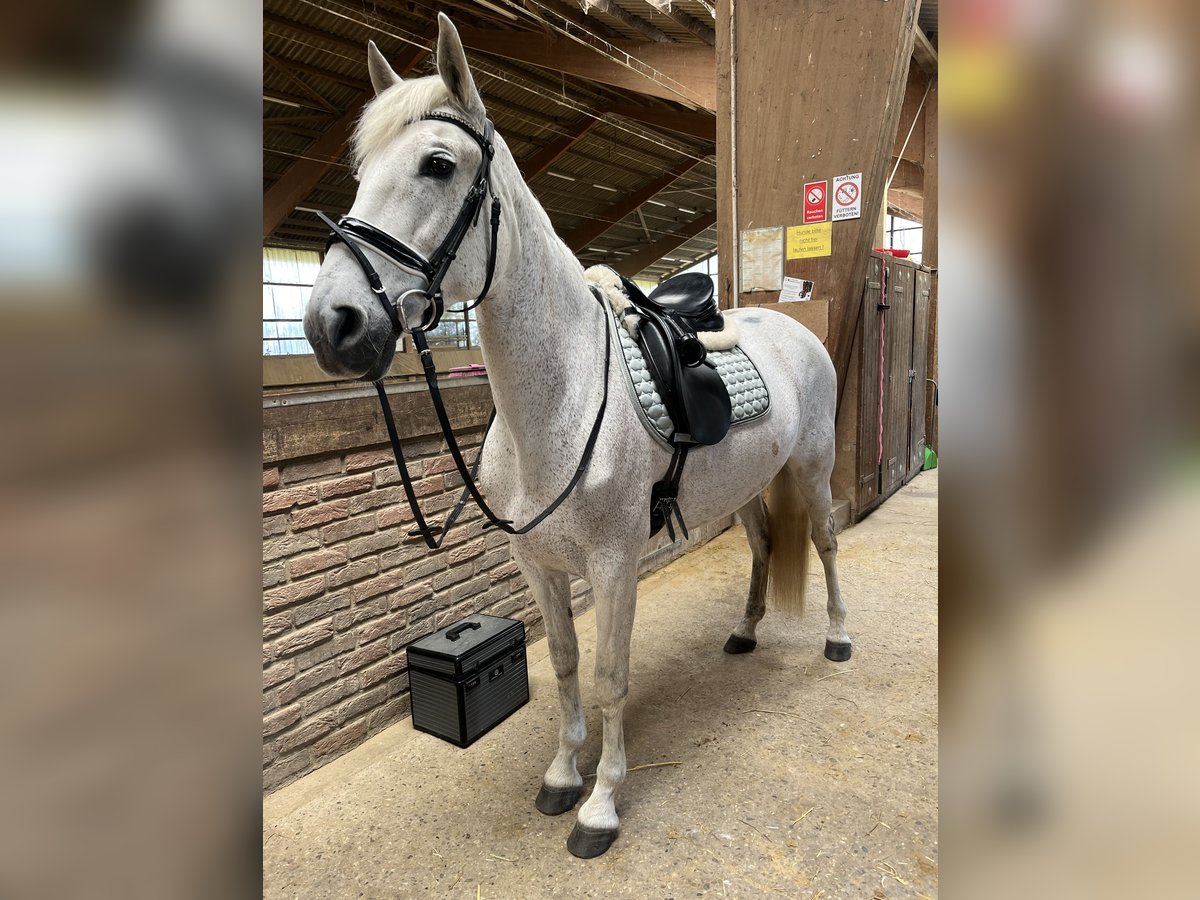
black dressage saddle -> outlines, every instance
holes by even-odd
[[[733,418],[729,393],[696,332],[722,331],[725,322],[717,304],[710,276],[689,272],[666,280],[647,296],[633,281],[622,277],[621,282],[639,318],[634,335],[675,429],[670,439],[674,452],[666,476],[653,486],[651,501],[651,534],[657,533],[665,524],[673,541],[676,535],[670,519],[676,518],[685,538],[689,536],[677,503],[679,483],[689,450],[692,446],[716,444],[726,436]]]

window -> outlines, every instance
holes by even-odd
[[[312,354],[312,349],[303,333],[302,324],[303,313],[321,263],[321,257],[317,252],[276,248],[263,248],[263,355]]]
[[[887,247],[891,249],[910,250],[909,258],[919,264],[922,258],[923,229],[921,224],[900,217],[889,215],[887,223]]]
[[[717,281],[718,273],[718,258],[716,253],[706,258],[697,262],[691,266],[683,270],[679,274],[695,272],[709,275],[713,282],[714,286],[714,291],[719,293],[719,286]]]
[[[309,354],[313,352],[303,333],[302,323],[304,311],[322,261],[321,254],[311,251],[264,247],[263,254],[263,356]],[[432,348],[478,348],[480,343],[475,311],[454,311],[448,306],[438,326],[426,335]]]
[[[455,311],[454,307],[461,305],[456,303],[453,307],[448,305],[437,327],[426,334],[431,348],[456,348],[465,349],[480,347],[480,341],[475,310],[465,312]]]

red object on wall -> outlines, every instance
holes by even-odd
[[[804,188],[803,224],[821,223],[828,219],[828,180],[805,183]]]
[[[876,247],[875,251],[892,255],[897,258],[909,258],[911,251],[903,249],[895,249]]]

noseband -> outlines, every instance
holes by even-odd
[[[490,183],[490,167],[494,154],[494,125],[487,119],[482,135],[464,120],[446,114],[432,113],[421,119],[449,122],[466,132],[481,148],[481,160],[472,185],[464,200],[458,216],[443,241],[428,259],[411,245],[360,219],[344,216],[335,222],[322,212],[316,214],[332,229],[325,250],[337,242],[345,244],[362,270],[372,291],[380,302],[392,323],[394,337],[402,332],[429,331],[437,326],[445,309],[441,285],[468,231],[476,224],[486,194],[492,193],[489,252],[484,285],[476,299],[460,311],[472,309],[485,299],[492,283],[497,253],[497,237],[502,206]],[[406,291],[395,303],[388,295],[377,272],[359,245],[369,246],[397,265],[420,273],[427,281],[426,287]],[[426,304],[421,322],[413,324],[406,321],[403,309],[404,299],[414,295],[425,297]]]
[[[488,432],[496,415],[494,407],[473,467],[465,464],[440,393],[434,360],[424,333],[438,325],[444,310],[441,285],[468,231],[475,225],[486,194],[492,193],[489,252],[484,284],[478,296],[460,311],[471,310],[482,302],[491,287],[495,266],[501,205],[490,183],[490,167],[494,154],[492,121],[486,120],[482,135],[462,119],[434,112],[422,119],[448,122],[464,130],[479,145],[482,153],[479,169],[457,217],[445,238],[429,259],[407,243],[362,220],[345,216],[335,222],[320,211],[316,214],[332,229],[325,249],[340,241],[350,250],[391,321],[393,338],[404,332],[410,333],[420,356],[423,371],[448,450],[465,485],[457,503],[440,526],[427,522],[419,505],[382,379],[374,381],[403,488],[417,527],[409,533],[409,538],[421,538],[430,549],[439,549],[470,496],[488,520],[484,527],[495,527],[513,536],[527,533],[555,511],[576,487],[590,463],[607,405],[611,350],[606,311],[603,318],[605,353],[602,398],[580,460],[568,484],[552,503],[521,528],[492,512],[477,485],[476,478]],[[427,281],[426,287],[406,291],[394,303],[360,245],[369,246],[397,265],[420,273]],[[426,305],[421,323],[407,323],[402,304],[411,294],[425,297]],[[592,294],[605,311],[608,305],[597,289]]]

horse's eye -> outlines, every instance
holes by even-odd
[[[422,168],[422,174],[428,175],[440,179],[446,179],[453,173],[455,166],[454,161],[448,157],[435,155],[427,158]]]

